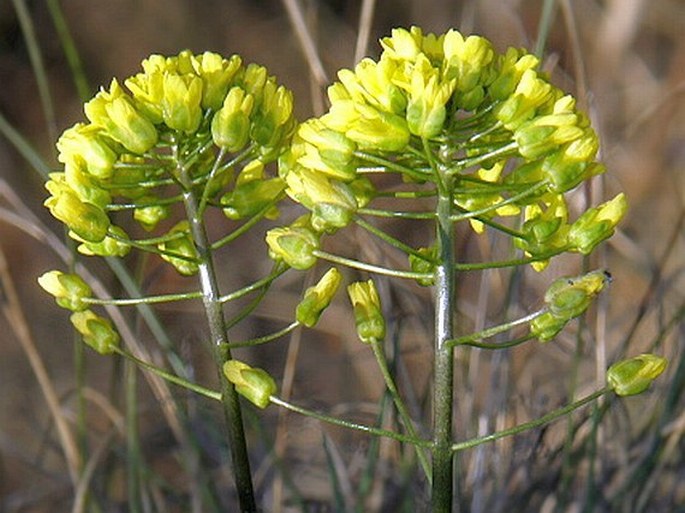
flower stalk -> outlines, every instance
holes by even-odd
[[[257,511],[246,440],[244,430],[241,405],[235,387],[226,377],[222,371],[224,364],[231,359],[231,355],[224,314],[212,254],[211,245],[208,238],[198,199],[193,189],[189,174],[181,161],[177,160],[177,178],[184,189],[183,200],[191,234],[198,258],[198,277],[201,289],[203,304],[207,319],[215,361],[218,371],[223,408],[228,434],[235,483],[242,512],[249,513]],[[175,157],[180,158],[176,144],[173,148]]]

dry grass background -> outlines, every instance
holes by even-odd
[[[460,437],[489,432],[536,416],[596,387],[606,366],[620,356],[651,350],[670,357],[669,371],[647,395],[605,404],[601,425],[594,432],[591,409],[550,427],[463,454],[461,512],[685,511],[685,410],[683,365],[685,277],[685,3],[677,0],[559,0],[550,23],[544,63],[558,85],[573,93],[590,114],[602,140],[602,157],[610,172],[574,197],[578,203],[625,191],[632,206],[619,234],[593,256],[591,266],[609,268],[616,280],[586,321],[544,347],[534,344],[495,356],[476,352],[459,354],[457,427]],[[65,314],[37,289],[35,277],[47,269],[64,268],[40,222],[61,233],[40,206],[44,195],[41,180],[5,137],[0,139],[0,238],[2,285],[0,327],[0,512],[78,511],[82,504],[69,479],[69,452],[64,433],[77,434],[77,389],[86,393],[88,434],[75,438],[88,446],[92,492],[87,511],[127,511],[123,387],[123,363],[89,354],[82,384],[75,377],[72,337]],[[68,0],[61,5],[93,88],[136,72],[142,59],[151,53],[175,53],[184,48],[241,54],[245,61],[262,63],[295,93],[300,120],[322,109],[322,89],[340,67],[353,65],[356,53],[378,56],[376,40],[396,26],[418,25],[437,33],[452,27],[489,37],[497,47],[535,46],[545,2],[521,0],[309,1]],[[142,376],[139,380],[141,478],[147,511],[209,511],[213,502],[231,511],[230,478],[221,463],[224,452],[216,407]],[[335,511],[352,508],[373,444],[368,439],[297,417],[280,418],[273,407],[248,417],[256,480],[265,511]],[[82,117],[81,105],[46,3],[17,1],[0,3],[0,112],[53,167],[55,135]],[[290,392],[295,401],[369,423],[377,419],[382,385],[369,350],[355,341],[343,303],[329,311],[317,331],[240,354],[281,378],[295,372]],[[386,304],[392,303],[392,330],[397,336],[395,363],[415,417],[427,418],[427,386],[430,369],[430,297],[425,289],[381,284]],[[557,275],[578,273],[582,261],[564,258],[539,275],[527,270],[516,277],[500,270],[462,277],[460,323],[464,331],[495,322],[504,310],[521,313],[533,311],[545,286]],[[382,441],[374,482],[358,511],[421,511],[425,506],[423,486],[397,446]],[[214,376],[203,347],[203,313],[194,305],[163,307],[157,312],[194,377],[209,384]],[[294,276],[259,309],[256,319],[232,334],[237,339],[253,336],[286,321],[302,289],[301,276]],[[221,257],[222,281],[227,290],[265,271],[264,247],[257,233],[244,241],[246,251]],[[16,8],[26,7],[41,48],[54,105],[54,120],[45,117]],[[361,232],[348,231],[336,244],[347,253],[394,260]],[[147,292],[186,289],[192,285],[149,261]],[[300,6],[321,63],[307,58],[288,8]],[[464,232],[459,249],[466,258],[481,258],[496,249]],[[158,360],[158,351],[149,334],[127,310],[139,350]],[[87,263],[115,296],[121,289],[104,266]],[[428,236],[404,226],[392,226],[419,244]],[[514,307],[503,300],[513,278],[519,292]],[[35,368],[40,359],[49,382],[40,384]],[[187,422],[174,418],[179,404],[189,413]],[[47,405],[52,399],[64,431]],[[369,47],[360,46],[360,33],[369,35]],[[203,500],[203,490],[216,498]]]

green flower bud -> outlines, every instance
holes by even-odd
[[[100,242],[82,241],[79,237],[72,235],[73,238],[82,242],[77,248],[78,252],[87,256],[101,256],[124,257],[131,251],[131,245],[124,241],[130,239],[125,231],[120,227],[115,225],[111,225],[108,231],[108,235]]]
[[[618,396],[629,396],[639,394],[646,390],[657,377],[662,374],[666,367],[668,362],[665,358],[650,354],[641,354],[641,355],[615,363],[607,370],[607,380],[609,385]]]
[[[563,248],[567,247],[569,225],[567,224],[568,212],[563,195],[555,194],[545,201],[527,206],[524,211],[525,221],[521,230],[526,239],[516,239],[515,242],[517,246],[525,250],[528,255],[537,256],[552,253]],[[537,270],[541,270],[546,266],[546,262],[539,262],[533,265]]]
[[[164,81],[164,75],[162,71],[158,69],[153,69],[149,64],[156,57],[164,59],[160,56],[152,56],[143,62],[143,69],[147,68],[146,73],[140,73],[125,80],[124,83],[133,96],[136,107],[143,113],[145,117],[155,124],[161,123],[164,119],[163,115]]]
[[[524,123],[515,131],[513,138],[518,145],[520,154],[527,159],[536,159],[557,149],[560,145],[580,138],[584,134],[584,130],[574,125],[577,119],[575,114],[559,114],[539,117]]]
[[[405,119],[397,115],[377,110],[365,105],[356,105],[356,110],[361,116],[355,124],[349,127],[345,132],[347,137],[358,144],[360,148],[391,152],[404,150],[409,143],[410,133]],[[332,108],[329,114],[333,114]]]
[[[329,305],[333,297],[337,291],[342,280],[342,274],[335,268],[330,268],[322,277],[317,284],[311,287],[307,288],[302,299],[296,308],[296,320],[305,326],[312,328],[317,323],[322,313]]]
[[[263,86],[261,102],[253,117],[253,121],[250,134],[253,140],[260,145],[260,153],[269,161],[273,160],[285,150],[282,146],[284,141],[291,137],[296,125],[293,115],[293,100],[291,91],[283,86],[278,86],[271,77]]]
[[[436,137],[442,130],[446,117],[446,103],[451,97],[456,84],[456,80],[452,80],[442,83],[437,69],[433,68],[425,56],[420,56],[413,70],[411,78],[411,88],[409,92],[409,101],[406,113],[407,125],[410,132],[415,135],[426,138]]]
[[[102,90],[91,100],[85,104],[85,113],[89,120],[96,126],[101,127],[106,135],[123,145],[129,151],[136,154],[143,154],[157,143],[157,132],[152,122],[136,110],[131,99],[124,91],[115,79],[111,83],[109,91]]]
[[[391,37],[382,38],[380,42],[385,54],[394,59],[411,61],[415,60],[421,50],[421,45],[423,37],[420,27],[412,27],[411,32],[403,28],[396,28],[392,30]]]
[[[551,340],[556,337],[559,332],[563,329],[569,320],[556,317],[550,312],[546,312],[541,315],[533,319],[530,324],[530,333],[541,342],[546,342]]]
[[[111,222],[102,209],[92,204],[81,201],[75,193],[69,189],[55,186],[55,182],[50,181],[46,183],[46,187],[53,195],[46,199],[44,204],[50,211],[53,216],[62,222],[81,239],[92,242],[101,242],[105,237]]]
[[[282,260],[295,269],[303,270],[311,268],[316,262],[317,257],[312,253],[319,248],[319,240],[320,236],[310,227],[303,224],[302,218],[290,226],[275,228],[268,231],[266,235],[266,241],[269,247],[269,253],[271,258],[275,260]]]
[[[567,153],[567,149],[579,141],[574,141],[564,148],[549,155],[544,160],[542,166],[542,170],[551,183],[550,189],[555,192],[563,193],[574,188],[582,182],[605,171],[604,166],[600,163],[570,158]]]
[[[201,101],[203,84],[201,79],[194,75],[164,74],[163,80],[164,95],[162,99],[162,114],[165,124],[171,129],[191,134],[197,130],[202,119]]]
[[[304,152],[297,160],[299,164],[306,168],[319,171],[331,177],[345,181],[353,180],[356,175],[356,160],[353,154],[356,149],[356,145],[342,133],[327,128],[321,121],[315,119],[303,123],[298,130],[298,134],[306,143],[302,144]]]
[[[202,109],[207,109],[216,110],[220,109],[223,103],[231,81],[241,67],[242,63],[241,58],[237,55],[233,55],[228,59],[224,59],[221,55],[211,52],[205,52],[192,58],[192,65],[197,75],[201,77],[203,84]]]
[[[489,41],[482,37],[473,35],[465,38],[457,30],[450,30],[445,34],[443,43],[445,64],[445,79],[457,79],[456,88],[462,92],[467,92],[476,88],[482,80],[486,69],[494,59],[494,51]],[[470,111],[478,105],[466,107]]]
[[[509,130],[514,130],[526,121],[532,118],[535,114],[537,109],[552,98],[554,89],[548,82],[539,77],[537,73],[531,69],[527,69],[523,74],[513,94],[507,99],[497,108],[495,116]]]
[[[234,190],[225,194],[221,199],[221,207],[225,215],[230,219],[240,219],[253,216],[257,214],[269,204],[274,204],[285,188],[285,182],[280,178],[274,178],[270,179],[259,179],[250,181],[236,185]]]
[[[250,117],[254,104],[254,97],[238,87],[232,87],[225,99],[221,108],[216,114],[212,120],[211,128],[214,142],[217,146],[225,148],[231,152],[236,152],[242,149],[246,144],[248,140],[250,131]]]
[[[119,156],[110,147],[100,135],[101,131],[97,126],[78,123],[63,132],[56,144],[59,153],[58,160],[65,164],[75,159],[79,159],[86,163],[88,173],[100,179],[108,179],[112,174],[113,166]]]
[[[109,320],[99,316],[90,310],[74,312],[70,317],[71,322],[75,328],[82,336],[85,343],[99,353],[104,355],[113,353],[115,348],[118,347],[120,340],[119,336],[112,326]]]
[[[93,178],[87,171],[87,164],[79,157],[75,157],[65,164],[64,173],[52,173],[49,177],[54,181],[60,181],[64,183],[83,201],[97,206],[103,209],[112,201],[110,192],[99,185],[97,179]]]
[[[80,311],[84,310],[89,306],[83,300],[92,296],[92,290],[84,280],[79,276],[75,274],[67,274],[60,271],[54,270],[45,273],[38,278],[39,285],[47,292],[55,297],[57,304],[63,308],[73,311]]]
[[[371,279],[365,282],[356,282],[349,285],[347,290],[353,307],[358,336],[363,343],[370,343],[376,340],[382,340],[385,335],[385,320],[382,313],[380,299],[374,283]]]
[[[615,228],[624,215],[627,209],[627,204],[624,193],[620,193],[613,199],[596,207],[589,209],[576,220],[570,227],[568,238],[569,242],[575,250],[585,255],[590,254],[598,244],[605,240],[613,235]]]
[[[256,406],[263,409],[270,404],[270,398],[277,390],[277,385],[271,376],[265,370],[258,368],[254,368],[238,360],[228,360],[223,367],[223,371],[226,377],[235,387],[236,391]]]
[[[146,205],[135,208],[133,212],[133,218],[147,231],[153,230],[159,222],[167,218],[170,212],[168,205],[156,204],[157,198],[151,196],[147,197],[139,198],[139,203]]]
[[[357,202],[351,189],[347,184],[331,179],[320,173],[300,167],[290,172],[285,176],[288,187],[285,192],[296,201],[312,211],[312,226],[319,231],[333,231],[349,224],[357,208]]]
[[[534,70],[539,65],[539,60],[536,56],[529,54],[524,50],[509,48],[504,56],[500,58],[501,62],[498,75],[488,89],[490,95],[496,100],[504,100],[511,96],[519,83],[524,73],[528,70]]]
[[[437,250],[436,246],[429,246],[431,247],[418,248],[417,252],[422,256],[411,254],[408,257],[411,270],[415,272],[430,274],[429,277],[417,279],[418,284],[422,286],[432,286],[434,283],[434,279],[432,275],[434,273],[436,266],[435,261],[437,257]]]
[[[169,263],[181,274],[186,276],[195,275],[198,271],[198,256],[196,248],[190,233],[189,221],[185,220],[178,223],[168,231],[169,239],[158,244],[158,248],[162,253],[160,254],[161,258]]]
[[[555,280],[550,286],[545,294],[545,302],[548,306],[549,310],[555,317],[569,320],[580,315],[586,311],[592,301],[610,280],[610,275],[604,271],[594,271],[581,276],[570,278],[566,277]]]
[[[254,97],[256,106],[259,107],[261,103],[263,90],[268,78],[267,71],[265,67],[252,63],[250,63],[245,69],[239,82],[243,89]]]
[[[365,176],[361,176],[347,184],[353,195],[356,201],[358,208],[362,208],[369,204],[374,197],[376,196],[377,192],[375,185]]]

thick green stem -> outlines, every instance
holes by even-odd
[[[228,430],[234,477],[240,505],[240,511],[244,513],[257,512],[248,454],[238,393],[223,373],[223,364],[231,358],[225,320],[211,251],[211,247],[200,210],[197,196],[193,189],[188,172],[178,160],[178,178],[184,189],[183,200],[193,240],[198,253],[199,267],[199,279],[212,343],[219,376],[224,414]]]
[[[447,512],[452,511],[453,491],[453,455],[451,450],[452,436],[453,390],[453,346],[448,342],[453,339],[453,322],[455,277],[454,262],[454,230],[450,219],[452,214],[451,185],[452,177],[442,172],[442,181],[437,206],[437,245],[439,253],[439,264],[435,271],[435,346],[433,410],[433,470],[432,497],[434,513]]]

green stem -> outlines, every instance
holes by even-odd
[[[386,268],[336,255],[331,254],[321,250],[313,250],[313,255],[317,257],[337,264],[346,266],[351,268],[388,276],[399,278],[414,279],[425,279],[433,276],[429,273],[425,273],[408,271],[404,271]]]
[[[611,390],[607,388],[604,388],[570,404],[548,413],[540,418],[515,426],[511,428],[480,437],[475,438],[462,442],[453,444],[451,450],[455,452],[471,448],[506,437],[518,434],[524,431],[540,427],[566,415],[579,408],[595,400]]]
[[[330,424],[366,433],[370,435],[378,436],[392,439],[404,443],[408,443],[417,447],[430,447],[430,441],[401,434],[396,432],[357,423],[324,414],[295,405],[280,398],[272,395],[270,398],[271,403],[278,405],[292,411],[317,420]]]
[[[295,321],[282,329],[264,336],[255,338],[240,342],[234,342],[229,345],[231,349],[243,347],[251,347],[267,343],[277,339],[293,331],[301,325],[298,321]]]
[[[375,357],[387,388],[394,402],[403,424],[409,435],[414,438],[418,438],[413,422],[405,404],[400,395],[394,380],[387,365],[387,361],[381,340],[373,339],[371,345]],[[432,480],[431,468],[425,450],[417,446],[416,450],[419,461],[429,482]]]
[[[478,332],[450,340],[446,343],[453,346],[460,345],[474,345],[479,348],[478,342],[482,340],[507,331],[516,326],[527,323],[546,312],[548,309],[542,309],[524,317],[482,330]],[[505,347],[503,344],[492,344],[496,347]]]
[[[436,172],[441,177],[441,184],[437,206],[437,214],[436,239],[439,261],[435,271],[435,326],[433,412],[433,455],[432,512],[437,513],[449,513],[452,509],[454,484],[453,455],[451,449],[452,439],[453,385],[454,370],[453,365],[453,347],[449,342],[453,338],[453,320],[455,288],[454,243],[454,232],[451,220],[452,210],[452,202],[451,193],[452,177],[439,168]]]
[[[209,241],[204,222],[199,209],[199,202],[192,188],[191,179],[178,154],[178,145],[173,145],[173,152],[177,162],[177,178],[184,188],[183,199],[192,237],[199,257],[199,280],[203,296],[203,302],[206,314],[220,381],[224,414],[227,425],[235,483],[238,495],[241,511],[245,513],[257,511],[251,476],[250,466],[238,393],[222,372],[224,363],[231,359],[225,319]]]

